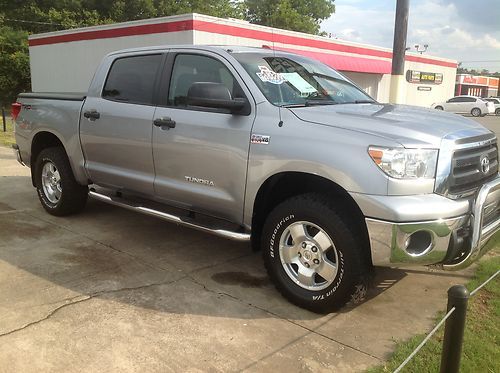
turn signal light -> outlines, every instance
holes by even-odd
[[[381,164],[383,156],[383,151],[381,150],[373,149],[369,149],[369,154],[376,164]]]

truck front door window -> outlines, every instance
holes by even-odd
[[[180,54],[175,57],[168,97],[168,106],[183,107],[187,107],[187,94],[189,89],[193,83],[202,82],[222,83],[226,86],[233,97],[242,97],[242,93],[241,89],[231,73],[221,62],[213,58],[206,56],[191,54]]]

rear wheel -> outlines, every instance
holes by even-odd
[[[482,114],[480,109],[478,108],[473,108],[471,111],[471,115],[475,117],[478,117],[482,115],[480,114]]]
[[[60,147],[51,147],[41,151],[36,161],[35,167],[33,169],[37,191],[41,203],[45,210],[53,215],[62,216],[72,214],[81,211],[85,206],[88,196],[88,188],[77,183],[75,179],[65,151]]]
[[[323,313],[330,312],[341,307],[349,301],[359,301],[364,298],[366,291],[365,279],[369,269],[362,245],[352,226],[342,217],[341,211],[334,206],[328,198],[314,194],[306,194],[286,200],[272,211],[265,223],[262,237],[263,255],[266,268],[276,287],[292,303],[315,312]]]
[[[496,116],[497,115],[500,115],[500,108],[497,108],[495,111]]]

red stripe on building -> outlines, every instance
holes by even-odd
[[[296,36],[278,34],[267,31],[257,30],[205,21],[195,20],[184,20],[171,22],[123,27],[104,30],[83,31],[61,35],[42,37],[29,40],[29,46],[35,46],[68,42],[109,38],[138,35],[174,32],[193,30],[247,38],[277,43],[281,43],[347,53],[392,59],[392,52],[354,46],[340,44],[330,41],[317,40]],[[418,62],[448,67],[456,68],[458,64],[450,62],[437,60],[430,58],[412,56],[405,56],[408,61]]]
[[[386,60],[357,57],[335,54],[315,52],[315,51],[293,49],[289,48],[282,48],[278,47],[272,48],[269,46],[264,46],[270,49],[295,53],[301,55],[318,60],[340,71],[363,72],[367,73],[390,74],[391,72],[391,61]]]
[[[34,46],[69,42],[100,39],[139,35],[174,32],[190,30],[193,30],[193,20],[184,20],[165,23],[130,26],[110,29],[100,30],[85,31],[65,34],[63,35],[50,36],[32,39],[29,40],[29,46]]]

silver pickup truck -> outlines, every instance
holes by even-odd
[[[193,46],[165,46],[119,51],[106,56],[97,70],[86,95],[29,93],[18,95],[15,148],[20,162],[31,167],[33,184],[44,209],[57,217],[81,211],[89,197],[235,240],[251,241],[252,247],[262,249],[266,269],[280,292],[293,303],[316,312],[328,312],[363,296],[367,276],[374,266],[439,265],[447,269],[463,268],[483,254],[488,240],[500,229],[500,184],[496,135],[470,119],[436,110],[378,103],[343,75],[316,61],[298,55],[257,48]]]

